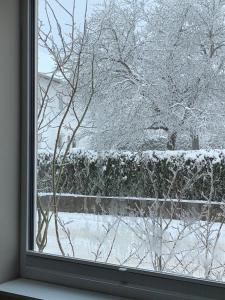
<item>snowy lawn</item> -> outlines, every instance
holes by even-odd
[[[60,238],[64,251],[66,255],[80,259],[84,259],[112,264],[150,270],[170,272],[202,278],[225,281],[225,227],[223,223],[206,221],[200,221],[195,219],[173,220],[156,217],[133,217],[101,215],[78,213],[58,213],[58,219]],[[52,217],[49,225],[47,246],[44,250],[45,253],[57,254],[61,254],[57,243],[54,222]]]

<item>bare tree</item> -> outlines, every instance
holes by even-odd
[[[60,2],[55,0],[54,5],[58,5],[62,11],[67,17],[69,21],[69,25],[63,24],[53,9],[53,4],[45,0],[45,11],[47,18],[47,25],[45,26],[40,21],[39,32],[39,39],[40,45],[46,49],[55,65],[55,69],[50,78],[47,88],[42,96],[39,112],[41,119],[39,122],[39,128],[41,128],[42,121],[44,118],[44,112],[49,102],[48,92],[56,75],[62,82],[63,87],[57,93],[57,98],[65,99],[63,105],[63,109],[54,117],[57,118],[55,138],[53,152],[53,157],[51,169],[52,177],[52,191],[53,195],[52,200],[53,212],[48,219],[48,223],[54,217],[55,229],[58,245],[62,254],[65,255],[60,239],[59,232],[58,211],[57,207],[60,200],[60,194],[62,187],[59,183],[64,172],[64,165],[70,149],[73,142],[86,117],[95,92],[95,53],[94,44],[88,44],[88,40],[90,32],[87,22],[87,1],[85,12],[82,31],[78,30],[75,23],[75,0],[73,1],[72,10],[68,11],[66,7]],[[71,135],[62,146],[60,142],[60,137],[65,127],[70,127]],[[76,113],[76,108],[79,103],[82,108]],[[75,121],[71,119],[71,115],[75,116]],[[53,99],[54,105],[56,99]],[[42,219],[46,222],[46,218]],[[41,92],[44,90],[41,87]]]

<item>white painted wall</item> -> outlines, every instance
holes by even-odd
[[[49,87],[50,77],[42,73],[38,73],[38,111],[42,111],[41,112],[38,118],[38,151],[53,151],[54,149],[59,125],[63,117],[68,99],[63,81],[58,79],[51,81],[50,85]],[[61,143],[65,148],[69,139],[72,135],[73,130],[72,132],[71,128],[75,129],[77,125],[77,119],[76,119],[72,109],[71,108],[68,115],[64,121],[60,136]],[[76,147],[81,148],[91,148],[90,136],[89,129],[79,128],[75,136]],[[82,102],[82,99],[79,98],[74,100],[76,115],[80,118],[84,112],[85,106]],[[86,116],[83,121],[82,126],[90,126],[91,122],[91,110]],[[43,100],[47,90],[47,96],[43,102]],[[44,107],[42,104],[44,101]]]
[[[19,154],[20,156],[19,142],[19,63],[19,0],[1,0],[0,3],[0,89],[0,282],[16,277],[18,273],[18,267],[19,245],[18,240],[19,224],[18,220],[19,202],[19,187],[18,182],[19,176]]]

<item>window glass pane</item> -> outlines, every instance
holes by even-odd
[[[37,165],[35,228],[35,251],[134,268],[179,274],[218,281],[225,281],[225,208],[224,204],[225,186],[225,79],[225,0],[89,0],[86,4],[85,0],[38,0],[38,42],[37,127],[36,137]]]

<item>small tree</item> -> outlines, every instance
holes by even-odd
[[[65,253],[60,239],[59,224],[62,228],[62,222],[59,223],[58,210],[58,204],[62,187],[60,183],[61,178],[64,173],[64,165],[72,144],[78,132],[82,127],[95,93],[95,73],[97,68],[97,64],[95,60],[95,43],[88,43],[91,30],[88,26],[87,17],[87,0],[86,5],[82,30],[78,30],[75,21],[75,0],[73,2],[70,12],[60,1],[56,0],[51,3],[47,0],[45,0],[45,11],[47,24],[39,23],[39,40],[40,46],[44,47],[48,52],[49,56],[55,65],[55,69],[52,74],[47,87],[41,101],[39,112],[40,116],[44,116],[43,109],[49,104],[48,92],[55,76],[61,79],[63,87],[57,92],[57,97],[52,100],[56,106],[56,99],[63,99],[63,108],[57,115],[57,119],[55,139],[53,151],[53,158],[51,167],[52,179],[52,202],[53,212],[48,216],[48,210],[46,213],[41,207],[40,212],[43,220],[39,222],[40,225],[38,229],[37,239],[42,251],[46,243],[46,233],[50,220],[54,219],[56,237],[61,254],[65,256]],[[64,24],[54,10],[54,5],[58,5],[61,10],[61,13],[65,14],[69,24]],[[70,135],[66,142],[61,145],[61,134],[65,128],[70,129]],[[57,159],[61,157],[60,161]],[[41,206],[40,200],[39,205]]]

